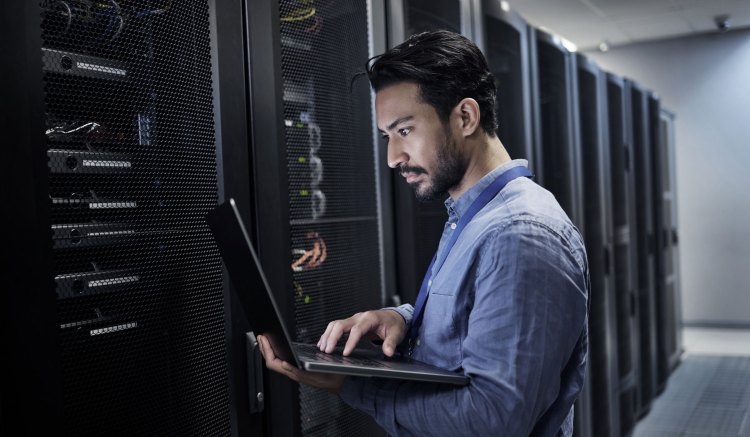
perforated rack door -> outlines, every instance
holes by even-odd
[[[377,308],[382,304],[381,291],[379,233],[370,90],[366,76],[359,76],[369,56],[367,1],[281,1],[280,3],[284,114],[286,129],[291,231],[290,265],[289,274],[293,275],[295,327],[293,336],[299,341],[316,342],[330,321],[348,317],[357,312]],[[364,414],[350,409],[337,398],[324,392],[302,387],[300,391],[300,421],[303,435],[367,435],[373,432],[372,422]]]
[[[44,82],[52,221],[51,229],[60,330],[65,424],[63,435],[225,435],[229,433],[229,408],[221,262],[203,217],[217,204],[217,186],[208,2],[204,0],[182,1],[160,0],[46,0],[41,2]]]

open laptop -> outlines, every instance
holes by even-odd
[[[467,385],[468,377],[404,357],[387,358],[377,347],[370,350],[357,349],[348,357],[341,356],[341,347],[331,354],[326,354],[313,345],[292,342],[258,259],[233,199],[226,202],[207,215],[207,220],[215,238],[234,287],[235,293],[247,316],[255,333],[268,336],[274,346],[274,351],[278,357],[308,371],[371,377],[379,377]]]

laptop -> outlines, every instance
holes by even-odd
[[[292,342],[283,319],[238,211],[234,200],[230,198],[227,202],[221,205],[207,215],[207,221],[214,236],[233,285],[234,294],[244,310],[255,333],[267,336],[274,346],[274,351],[279,358],[307,371],[369,377],[393,378],[407,380],[434,382],[464,385],[468,384],[468,377],[402,356],[386,357],[379,348],[366,349],[358,348],[348,357],[342,356],[340,347],[330,354],[320,351],[315,345]]]

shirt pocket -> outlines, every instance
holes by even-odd
[[[462,361],[462,342],[454,315],[454,311],[456,307],[456,298],[453,296],[431,293],[425,306],[422,326],[420,330],[418,352],[415,358],[438,367],[449,370],[455,370],[461,367]]]

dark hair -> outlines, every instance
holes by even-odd
[[[402,82],[414,82],[419,85],[421,100],[435,108],[441,120],[447,122],[452,109],[464,98],[472,98],[477,101],[480,109],[480,123],[484,131],[491,136],[495,135],[497,127],[497,118],[495,110],[496,88],[493,76],[489,69],[486,59],[476,45],[464,36],[443,30],[414,34],[401,44],[382,54],[368,60],[367,72],[371,85],[376,92],[385,87]]]

